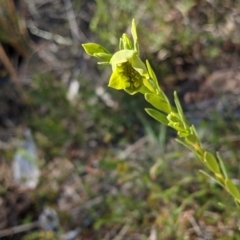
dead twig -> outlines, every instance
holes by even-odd
[[[130,224],[128,223],[126,223],[119,232],[117,236],[115,236],[113,240],[120,240],[124,239],[124,236],[127,232],[130,227]]]
[[[39,222],[37,221],[31,223],[18,226],[6,229],[0,231],[0,238],[2,237],[11,236],[11,235],[23,232],[25,232],[38,227],[39,226]]]
[[[21,85],[16,72],[6,53],[5,52],[3,47],[1,43],[0,44],[0,59],[2,62],[6,69],[9,73],[11,77],[11,79],[14,85],[19,89],[21,89]]]
[[[68,18],[70,28],[74,43],[75,42],[83,42],[88,40],[88,39],[84,33],[81,30],[78,26],[77,23],[75,15],[73,9],[71,0],[64,0],[64,3]]]
[[[195,219],[194,219],[192,215],[190,215],[186,217],[188,218],[188,219],[193,228],[194,232],[198,235],[196,236],[202,237],[203,235],[201,229]]]
[[[145,137],[143,137],[141,138],[131,145],[128,146],[125,150],[121,151],[121,152],[118,157],[120,159],[125,159],[134,152],[138,149],[142,147],[147,141],[147,138]]]

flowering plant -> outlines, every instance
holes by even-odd
[[[203,174],[212,179],[226,189],[229,194],[233,197],[238,207],[240,207],[240,195],[239,191],[232,181],[228,176],[226,169],[219,153],[213,154],[205,150],[203,147],[194,125],[191,125],[186,119],[176,92],[174,92],[174,97],[175,107],[171,105],[169,100],[159,85],[158,81],[155,74],[148,61],[146,61],[146,65],[140,58],[139,46],[135,21],[133,19],[131,31],[133,42],[128,35],[124,33],[120,39],[119,44],[119,49],[116,53],[112,54],[99,44],[93,43],[87,43],[82,45],[86,53],[99,59],[102,60],[99,64],[110,64],[112,68],[112,74],[110,78],[108,86],[119,90],[123,90],[132,95],[138,93],[140,93],[144,95],[146,101],[150,103],[154,108],[146,108],[145,111],[156,120],[176,130],[178,137],[176,141],[180,143],[190,150],[194,152],[196,156],[202,163],[212,174],[200,170]]]

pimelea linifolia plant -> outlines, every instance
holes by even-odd
[[[87,43],[82,45],[86,53],[99,59],[98,64],[106,64],[112,66],[112,74],[110,78],[108,86],[117,90],[123,90],[129,94],[132,95],[139,93],[143,94],[145,100],[151,104],[154,108],[146,108],[145,111],[153,118],[161,123],[173,128],[177,133],[178,137],[176,140],[190,150],[195,153],[196,156],[211,173],[211,175],[201,170],[201,172],[221,185],[234,199],[238,207],[240,206],[240,194],[237,188],[228,176],[226,169],[219,153],[213,154],[204,149],[194,126],[188,122],[185,116],[176,92],[174,92],[174,98],[175,106],[171,105],[169,100],[159,85],[157,78],[147,59],[145,64],[140,57],[138,39],[135,21],[133,19],[131,30],[132,39],[125,33],[121,36],[119,43],[119,50],[113,54],[100,45],[95,43]]]

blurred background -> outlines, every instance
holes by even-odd
[[[239,225],[240,213],[230,196],[211,180],[198,171],[203,168],[193,154],[175,142],[175,133],[151,119],[143,110],[148,106],[141,95],[129,96],[124,92],[106,88],[111,71],[110,67],[102,66],[84,53],[81,44],[88,42],[97,42],[113,52],[117,50],[119,37],[125,32],[129,34],[132,18],[136,20],[140,44],[141,57],[150,61],[162,87],[171,99],[173,90],[177,90],[189,121],[195,124],[206,149],[212,152],[219,151],[227,166],[230,177],[239,185],[240,167],[240,67],[240,2],[236,0],[120,0],[0,0],[0,239],[35,240],[41,239],[90,240],[176,240],[210,240],[214,239],[229,240],[240,239]]]

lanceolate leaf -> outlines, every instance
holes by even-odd
[[[165,115],[158,111],[154,109],[148,108],[146,108],[145,111],[152,117],[156,120],[166,125],[168,124],[168,121]]]
[[[240,194],[237,188],[230,179],[226,179],[225,181],[225,185],[230,194],[239,201],[240,201]]]
[[[199,170],[199,172],[206,176],[214,182],[215,182],[220,185],[224,188],[224,186],[219,180],[214,178],[206,172],[202,170]]]
[[[132,43],[130,39],[127,34],[124,33],[122,37],[123,47],[124,49],[128,49],[133,50]]]
[[[159,96],[155,94],[151,94],[147,93],[146,95],[145,93],[145,99],[156,108],[159,110],[164,112],[168,114],[169,113],[171,112],[171,106]]]
[[[181,144],[191,151],[193,151],[192,147],[188,142],[184,142],[182,139],[178,138],[174,139],[179,143]]]
[[[131,33],[134,41],[134,50],[138,52],[139,54],[139,49],[138,40],[136,26],[135,20],[133,18],[132,23]]]
[[[179,100],[177,94],[176,90],[174,93],[174,100],[178,111],[179,115],[182,120],[183,123],[186,129],[187,126],[186,126],[184,114]]]
[[[87,54],[92,55],[90,56],[94,56],[94,54],[98,53],[102,53],[111,54],[110,52],[105,49],[105,48],[98,44],[94,43],[85,43],[87,44],[82,44],[83,47]]]
[[[220,173],[219,165],[218,164],[216,159],[211,153],[207,152],[205,152],[204,155],[204,161],[205,163],[211,171],[217,174]]]
[[[146,64],[148,71],[149,74],[152,80],[154,80],[154,81],[157,85],[158,87],[158,81],[156,76],[148,60],[146,60]]]
[[[219,153],[217,152],[216,154],[219,161],[220,167],[222,171],[225,178],[228,178],[228,176],[226,168],[222,159]]]
[[[94,56],[108,62],[110,62],[110,60],[112,56],[111,54],[103,53],[94,53],[93,56]]]

